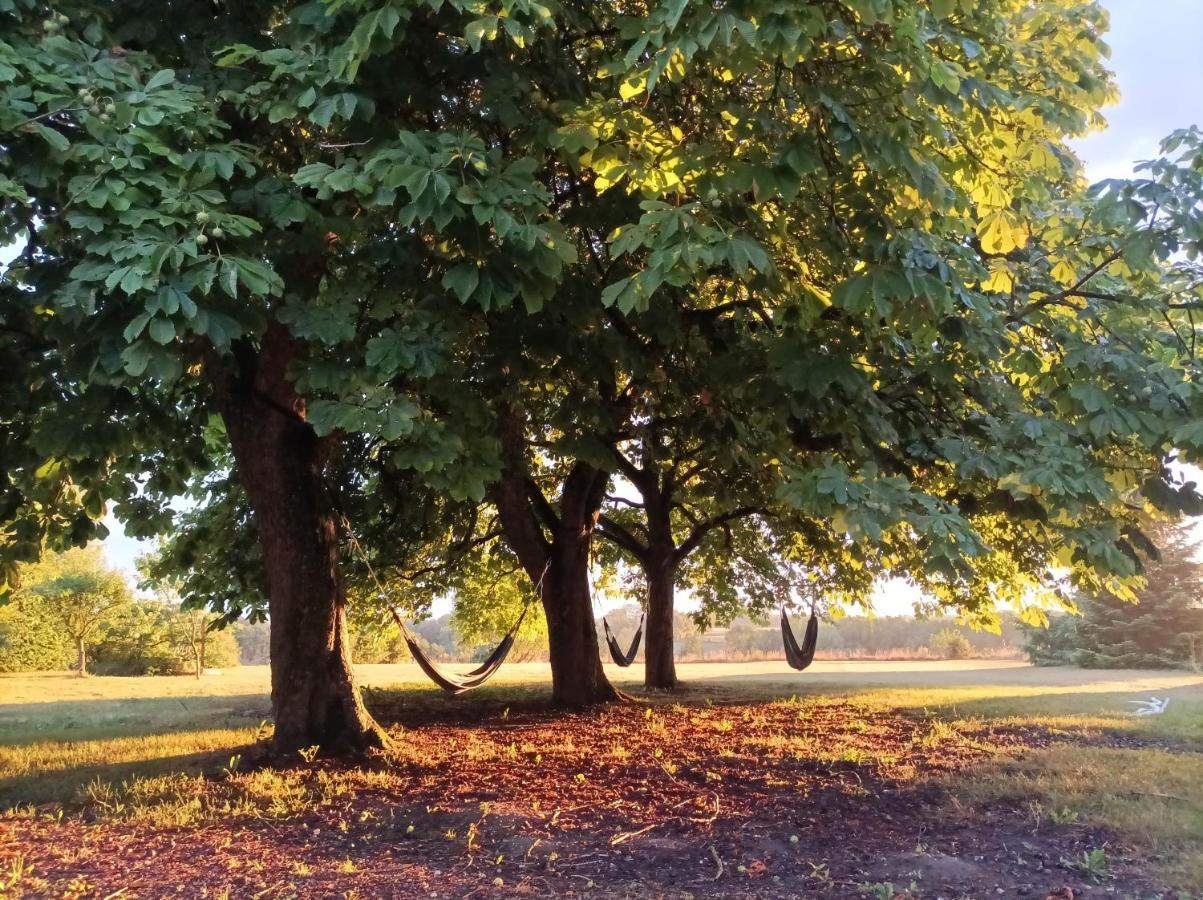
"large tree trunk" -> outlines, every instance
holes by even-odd
[[[76,639],[77,661],[77,677],[84,677],[87,675],[86,662],[86,648],[84,639],[81,637]]]
[[[241,359],[241,373],[221,386],[221,407],[234,455],[238,476],[250,499],[261,544],[268,585],[272,694],[275,727],[273,750],[284,753],[316,745],[337,753],[383,746],[388,738],[365,709],[351,666],[345,610],[345,595],[338,563],[338,526],[322,481],[327,449],[304,419],[304,404],[285,375],[297,348],[282,326],[272,325],[253,360]]]
[[[676,562],[671,552],[648,560],[645,570],[648,591],[645,630],[645,686],[654,689],[671,689],[677,686],[674,652],[674,591],[676,571]]]
[[[551,548],[542,598],[548,625],[549,649],[553,688],[553,701],[560,705],[577,706],[616,699],[618,694],[608,680],[602,667],[588,576],[591,531],[577,528],[575,533],[557,534]]]
[[[609,682],[602,668],[589,584],[589,548],[608,477],[585,463],[576,463],[562,485],[558,511],[553,512],[526,474],[523,452],[525,447],[520,416],[506,404],[500,405],[498,425],[505,461],[504,473],[490,496],[498,509],[505,538],[538,591],[546,615],[553,684],[553,702],[572,707],[617,699],[619,695]]]
[[[661,479],[654,471],[636,472],[639,477],[636,483],[644,502],[648,533],[648,546],[641,559],[648,590],[647,596],[645,632],[645,686],[654,689],[671,689],[677,686],[675,666],[673,624],[675,579],[679,560],[672,530],[672,478]]]

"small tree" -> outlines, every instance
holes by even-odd
[[[39,598],[61,626],[75,649],[77,674],[81,677],[87,675],[87,646],[95,631],[121,607],[133,603],[130,588],[121,574],[105,567],[99,545],[93,545],[86,548],[69,550],[38,566],[42,578],[30,586],[30,592]]]
[[[961,630],[953,628],[945,628],[933,635],[929,641],[929,646],[939,658],[956,660],[966,659],[971,656],[973,648],[971,643]]]

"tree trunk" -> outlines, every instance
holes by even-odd
[[[505,462],[502,476],[490,495],[499,512],[504,537],[538,591],[547,620],[554,703],[571,706],[614,700],[620,696],[609,682],[602,667],[592,607],[588,574],[590,545],[608,476],[581,461],[574,465],[562,484],[558,511],[552,511],[537,487],[527,478],[524,457],[525,441],[519,415],[504,402],[498,409],[498,432]]]
[[[542,598],[548,625],[549,650],[553,687],[553,703],[569,706],[578,706],[617,699],[618,694],[608,680],[602,667],[588,576],[591,533],[577,528],[577,534],[558,534],[552,544]]]
[[[304,419],[304,406],[285,374],[296,352],[294,341],[280,325],[271,325],[253,362],[242,359],[242,373],[221,387],[221,406],[240,481],[251,500],[268,583],[272,695],[275,728],[273,750],[284,753],[316,745],[335,752],[358,751],[387,744],[387,737],[365,708],[351,666],[345,610],[345,594],[338,563],[338,526],[321,478],[328,451]]]
[[[86,662],[86,650],[84,638],[80,637],[76,639],[77,661],[77,677],[86,677],[87,673]]]
[[[672,484],[670,478],[661,479],[654,471],[642,472],[637,485],[644,501],[649,539],[647,549],[641,560],[648,588],[645,630],[645,686],[654,689],[673,689],[677,684],[675,667],[673,625],[675,580],[679,557],[672,530]]]
[[[645,630],[645,686],[654,689],[671,689],[677,686],[674,652],[674,591],[676,571],[676,564],[671,552],[648,560],[645,573],[648,588]]]

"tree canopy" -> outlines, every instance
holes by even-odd
[[[683,486],[725,512],[770,506],[778,545],[797,554],[814,547],[837,583],[853,584],[862,570],[911,578],[944,603],[986,616],[990,596],[1026,603],[1072,584],[1124,594],[1147,549],[1139,508],[1197,511],[1200,497],[1168,464],[1203,452],[1192,312],[1200,302],[1201,137],[1182,131],[1140,178],[1087,191],[1066,139],[1092,126],[1113,89],[1103,64],[1105,13],[1092,1],[748,0],[732,4],[421,0],[176,4],[65,2],[49,13],[31,0],[1,0],[0,242],[23,247],[0,281],[0,361],[29,380],[0,387],[4,571],[50,544],[91,539],[110,502],[137,535],[169,529],[172,498],[189,491],[202,507],[182,517],[209,534],[178,559],[223,558],[237,588],[218,593],[227,616],[258,595],[270,610],[277,746],[368,746],[384,739],[362,706],[349,665],[342,513],[352,516],[373,557],[402,571],[433,546],[449,566],[502,537],[544,605],[557,700],[579,703],[614,696],[600,670],[587,580],[593,533],[623,460],[667,429],[686,472],[705,462]],[[254,530],[260,549],[213,547]],[[669,524],[689,542],[685,513]]]

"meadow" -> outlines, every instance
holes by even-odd
[[[270,734],[267,668],[243,667],[202,678],[76,678],[64,673],[0,677],[0,896],[106,897],[495,896],[1043,896],[1062,889],[1137,897],[1189,896],[1203,885],[1203,676],[1187,672],[1046,670],[1008,661],[923,662],[819,662],[803,677],[783,673],[780,663],[684,664],[682,692],[645,697],[623,671],[610,673],[633,701],[563,716],[546,709],[547,673],[543,664],[514,664],[489,688],[452,701],[420,685],[415,666],[363,666],[357,671],[374,711],[390,725],[395,747],[354,764],[323,759],[315,749],[290,760],[259,764],[255,742]],[[1169,696],[1165,715],[1135,718],[1128,700]]]

